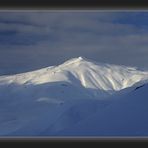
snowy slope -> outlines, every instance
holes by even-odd
[[[103,110],[101,112],[97,111],[96,113],[89,116],[75,125],[60,131],[54,133],[55,135],[74,136],[148,136],[148,117],[147,119],[148,113],[148,94],[147,92],[148,88],[148,84],[144,85],[139,86],[141,87],[136,87],[134,90],[127,94],[121,95],[123,96],[118,97],[118,100],[115,100],[110,104]],[[111,98],[114,99],[114,97]]]
[[[69,60],[60,65],[56,66],[49,67],[34,71],[30,72],[24,73],[8,76],[0,76],[0,135],[28,135],[53,135],[65,129],[70,129],[75,125],[79,125],[79,123],[85,124],[85,120],[95,114],[102,113],[112,104],[116,103],[115,98],[119,98],[123,95],[130,93],[134,88],[142,85],[146,83],[148,79],[148,71],[140,71],[135,68],[131,67],[122,66],[99,63],[86,59],[87,58],[77,57]]]

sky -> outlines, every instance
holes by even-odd
[[[46,10],[42,11],[41,10],[31,11],[18,11],[0,11],[0,75],[8,74],[12,74],[30,71],[50,66],[61,64],[65,61],[75,57],[81,56],[96,61],[106,63],[138,67],[142,69],[148,69],[148,11],[113,11],[89,11],[78,11],[80,10],[72,11],[68,10],[66,11],[58,10],[50,11]]]

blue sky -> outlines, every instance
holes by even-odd
[[[55,65],[59,64],[71,58],[81,56],[100,62],[104,62],[109,63],[126,65],[139,67],[148,69],[148,12],[131,12],[125,11],[121,12],[115,11],[84,11],[86,12],[80,11],[32,11],[16,11],[0,12],[0,74],[6,74],[22,72],[37,69],[48,66]]]

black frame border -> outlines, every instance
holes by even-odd
[[[147,0],[136,1],[132,0],[1,0],[0,3],[0,12],[4,10],[5,11],[10,10],[106,10],[135,10],[133,11],[142,10],[148,10]],[[10,137],[1,137],[0,140],[0,144],[2,144],[12,146],[12,144],[14,144],[20,146],[20,144],[26,146],[26,144],[34,144],[37,146],[43,146],[43,144],[47,145],[49,144],[55,146],[63,146],[63,144],[67,146],[71,146],[70,145],[74,146],[78,145],[83,144],[87,146],[92,146],[92,144],[106,146],[111,144],[112,145],[122,145],[126,146],[127,144],[131,146],[134,144],[136,147],[139,143],[141,147],[142,144],[147,144],[148,142],[148,138],[146,137],[141,138],[135,137],[131,138],[125,137],[117,138],[119,137],[109,138],[91,138],[93,137],[87,138],[58,138],[50,137],[40,138],[32,137],[28,138],[24,137],[25,138],[15,137],[16,138]]]

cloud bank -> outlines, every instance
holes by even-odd
[[[48,11],[38,11],[34,12],[28,11],[22,12],[0,12],[0,68],[1,66],[0,74],[6,74],[15,73],[37,69],[48,66],[60,64],[61,63],[68,59],[79,56],[83,56],[99,62],[103,62],[133,66],[136,66],[140,68],[147,68],[148,66],[148,22],[147,20],[148,16],[148,12],[112,12],[105,11],[91,12],[78,12],[80,11],[70,12],[66,11],[66,12],[61,11],[56,12]]]

